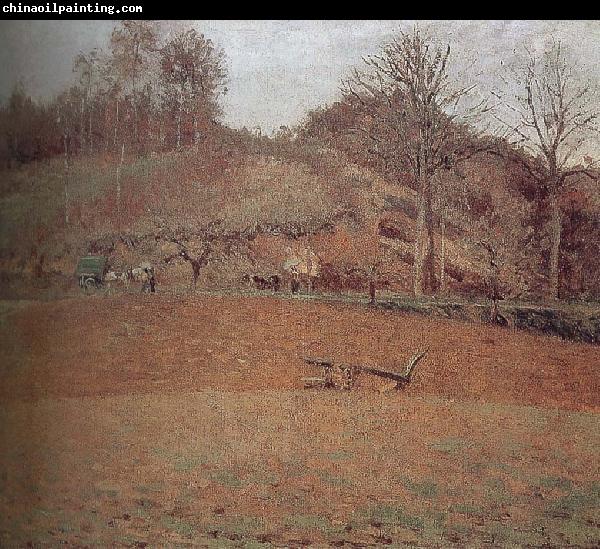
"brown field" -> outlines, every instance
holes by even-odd
[[[0,546],[195,546],[228,547],[312,546],[525,547],[600,547],[599,415],[600,409],[598,347],[486,326],[377,310],[362,306],[260,297],[197,296],[182,298],[160,294],[81,297],[47,302],[4,302],[0,315]],[[301,378],[319,373],[302,362],[303,355],[326,356],[345,362],[397,368],[419,349],[429,349],[410,386],[402,392],[388,391],[385,383],[363,375],[353,391],[305,390]]]

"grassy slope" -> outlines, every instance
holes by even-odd
[[[70,225],[64,226],[64,162],[60,158],[0,173],[0,248],[4,270],[33,272],[43,253],[46,271],[70,274],[78,256],[94,250],[93,243],[101,254],[110,248],[115,269],[149,260],[158,264],[169,251],[153,240],[157,231],[193,230],[220,219],[223,231],[247,231],[257,227],[279,228],[279,236],[255,241],[252,251],[259,263],[251,267],[246,261],[218,266],[209,278],[230,285],[251,268],[261,273],[277,272],[292,243],[285,235],[304,231],[318,234],[300,240],[299,245],[310,245],[327,262],[332,262],[339,271],[368,266],[375,247],[378,222],[384,220],[395,228],[398,237],[378,239],[383,251],[383,277],[397,290],[409,290],[415,223],[415,193],[409,187],[392,184],[366,169],[348,161],[343,153],[314,144],[244,138],[234,130],[222,130],[215,138],[192,148],[134,159],[126,157],[121,173],[121,207],[118,211],[116,185],[119,156],[107,154],[73,159],[68,173]],[[497,206],[507,208],[488,229],[492,236],[525,222],[534,209],[516,189],[509,167],[497,160],[478,159],[465,167],[464,174],[480,195],[469,197],[473,226],[489,216],[476,210],[489,199]],[[449,221],[445,245],[447,277],[451,291],[479,292],[488,261],[481,249]],[[528,272],[535,292],[543,286],[543,260],[540,245],[521,254],[518,249],[499,255],[513,286],[522,284],[512,272],[511,261],[529,261]],[[122,234],[146,238],[136,249],[112,248]],[[185,268],[175,265],[162,279],[182,279]],[[438,274],[441,236],[435,233]],[[333,222],[336,232],[322,229]]]
[[[70,226],[64,225],[64,162],[58,159],[3,172],[0,176],[2,192],[0,199],[0,248],[3,252],[4,269],[33,271],[35,262],[44,254],[45,270],[70,274],[77,256],[88,252],[91,241],[116,242],[120,234],[152,235],[159,229],[192,229],[218,219],[223,220],[223,230],[246,230],[258,226],[280,226],[283,233],[304,230],[310,232],[333,221],[346,236],[342,240],[326,231],[307,241],[328,261],[334,261],[342,268],[363,267],[368,258],[378,221],[387,201],[400,199],[414,208],[414,191],[389,184],[367,170],[350,163],[341,154],[334,151],[315,148],[298,151],[288,144],[279,151],[270,144],[251,147],[223,138],[224,142],[138,159],[127,158],[121,170],[121,215],[116,204],[116,177],[118,157],[107,155],[73,160],[68,174]],[[405,212],[397,211],[392,215],[404,228],[406,242],[381,239],[388,246],[387,271],[400,279],[400,285],[407,283],[409,272],[406,262],[411,254],[414,222]],[[149,238],[147,245],[135,250],[115,250],[114,259],[117,268],[146,259],[159,263],[165,252]],[[253,250],[263,260],[263,270],[278,269],[291,241],[282,236],[269,241],[266,248]],[[477,260],[447,241],[448,256],[467,269],[477,265]],[[258,240],[254,248],[263,246]]]

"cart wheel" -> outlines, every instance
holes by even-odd
[[[96,288],[97,285],[95,279],[93,278],[87,278],[84,283],[84,286],[86,290],[90,290]]]

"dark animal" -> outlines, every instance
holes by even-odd
[[[299,292],[300,288],[300,283],[298,279],[294,278],[291,281],[291,292],[292,294],[296,294]]]
[[[272,289],[274,292],[278,292],[280,288],[280,277],[277,275],[273,275],[266,277],[259,276],[254,274],[251,278],[256,288],[262,290]],[[248,281],[247,275],[243,278]]]
[[[506,317],[499,313],[496,313],[495,317],[492,320],[493,323],[500,326],[504,327],[508,327],[509,326],[509,322]]]

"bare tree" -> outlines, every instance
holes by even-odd
[[[104,132],[105,146],[107,151],[111,149],[111,144],[113,150],[117,151],[118,147],[119,129],[121,121],[120,112],[120,102],[122,97],[123,85],[123,77],[114,66],[114,58],[111,56],[102,56],[99,63],[98,72],[99,80],[98,89],[103,98],[104,116]]]
[[[202,269],[214,262],[225,260],[233,256],[248,256],[250,252],[248,244],[252,237],[252,233],[225,230],[222,226],[222,220],[217,220],[201,225],[185,228],[181,226],[174,231],[163,228],[163,222],[157,219],[157,234],[156,238],[176,245],[178,251],[163,258],[164,262],[168,264],[175,260],[187,261],[192,269],[192,275],[190,285],[190,290],[196,290],[197,282]]]
[[[459,86],[451,78],[448,69],[450,46],[438,46],[416,29],[410,33],[402,33],[384,48],[380,54],[364,58],[367,69],[363,71],[355,69],[351,77],[343,82],[343,93],[361,112],[360,127],[353,129],[365,135],[371,152],[383,158],[387,168],[400,174],[408,169],[412,175],[418,196],[418,206],[413,265],[413,291],[415,295],[422,295],[425,282],[432,290],[435,285],[434,260],[434,226],[432,202],[432,178],[441,170],[452,166],[465,157],[472,154],[477,132],[466,124],[476,121],[478,116],[487,109],[484,102],[473,102],[472,97],[473,86]]]
[[[528,52],[528,60],[515,74],[519,88],[514,101],[505,103],[507,110],[506,119],[498,118],[507,128],[506,136],[535,156],[539,162],[527,166],[529,173],[547,192],[550,213],[549,296],[554,299],[560,298],[560,282],[559,278],[563,216],[560,205],[560,193],[569,180],[575,180],[579,177],[598,178],[594,170],[599,163],[584,155],[583,163],[579,158],[588,141],[598,130],[600,111],[596,89],[591,84],[582,84],[576,73],[576,65],[570,62],[561,43],[556,41],[538,57]],[[517,119],[511,124],[511,117]]]
[[[462,239],[467,248],[471,248],[472,256],[480,261],[480,272],[485,292],[492,305],[490,321],[494,323],[502,322],[498,306],[499,301],[509,298],[522,298],[528,295],[532,275],[530,269],[531,256],[535,254],[532,249],[533,229],[528,223],[530,205],[515,197],[504,196],[502,205],[498,197],[490,210],[476,221],[470,223],[469,229],[464,235]]]
[[[56,99],[56,125],[60,132],[62,149],[64,161],[64,215],[65,225],[69,225],[70,219],[69,213],[70,205],[70,191],[69,187],[70,171],[70,159],[73,154],[73,148],[72,144],[78,129],[83,133],[83,128],[78,128],[74,120],[75,116],[73,114],[76,110],[76,105],[80,104],[82,96],[81,89],[74,87],[62,94]]]
[[[123,80],[130,83],[133,111],[133,138],[136,143],[139,139],[139,127],[138,106],[140,83],[144,70],[149,66],[149,57],[157,50],[158,30],[157,25],[154,21],[132,20],[121,21],[120,26],[114,29],[111,36],[111,46],[113,58],[113,65],[116,71],[121,75]]]
[[[177,112],[177,123],[176,140],[177,148],[181,147],[182,129],[182,120],[184,113],[190,112],[192,116],[193,135],[191,140],[195,143],[198,137],[198,118],[201,113],[207,118],[212,118],[219,112],[217,100],[220,93],[226,92],[225,83],[226,74],[223,53],[213,45],[212,41],[192,29],[177,34],[161,49],[161,75],[167,99],[176,104]]]
[[[82,98],[82,117],[83,119],[84,103],[88,113],[87,130],[87,140],[88,150],[91,155],[93,148],[92,125],[94,100],[95,100],[94,88],[98,89],[100,78],[100,65],[101,61],[99,49],[92,49],[88,54],[80,53],[74,58],[73,71],[78,73],[80,84],[85,92]],[[84,123],[82,119],[82,139],[85,134]]]

